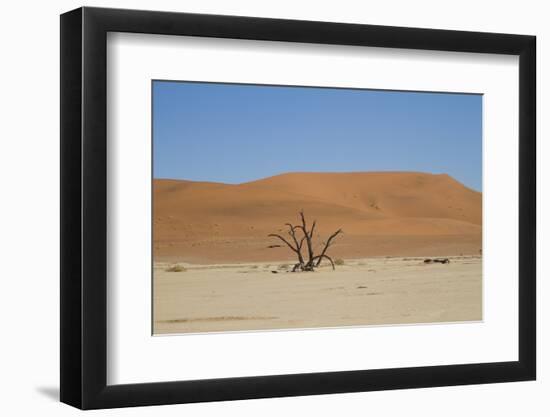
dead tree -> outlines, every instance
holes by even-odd
[[[319,267],[323,259],[328,260],[331,264],[333,269],[335,269],[335,265],[332,259],[327,255],[327,251],[333,242],[334,238],[340,234],[343,230],[339,229],[330,235],[319,254],[315,255],[314,250],[313,235],[316,225],[316,221],[313,222],[309,230],[307,224],[305,217],[304,212],[300,211],[301,224],[295,225],[288,223],[284,225],[288,227],[288,234],[290,239],[286,238],[279,234],[270,234],[267,236],[277,238],[286,244],[290,250],[296,254],[298,261],[293,267],[292,272],[301,271],[314,271],[315,268]],[[302,254],[302,250],[305,241],[306,257]],[[279,245],[272,245],[268,247],[276,247]]]

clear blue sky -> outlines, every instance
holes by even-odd
[[[287,172],[416,171],[434,173],[447,173],[471,188],[481,191],[482,163],[482,95],[449,94],[317,88],[153,81],[153,127],[154,177],[235,183],[241,183]]]

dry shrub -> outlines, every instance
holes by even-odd
[[[185,272],[186,270],[186,268],[180,265],[176,264],[169,267],[164,271],[169,272]]]

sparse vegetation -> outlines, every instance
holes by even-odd
[[[339,258],[335,260],[334,263],[336,265],[340,266],[344,265],[344,260],[340,258]]]
[[[428,258],[424,259],[424,261],[425,264],[434,263],[449,264],[450,262],[451,261],[447,258],[438,258],[430,259],[432,258]]]
[[[314,271],[321,263],[324,258],[331,263],[333,269],[335,269],[335,263],[327,254],[327,250],[331,245],[335,237],[342,233],[342,229],[339,229],[328,237],[319,255],[314,255],[314,249],[313,236],[316,225],[316,221],[314,221],[309,229],[305,218],[304,212],[300,211],[301,224],[293,225],[290,223],[286,223],[291,241],[279,234],[270,234],[267,236],[277,238],[283,242],[290,249],[296,254],[298,261],[293,267],[292,272],[301,271]],[[307,253],[305,258],[302,253],[302,250],[305,241]]]
[[[178,264],[174,264],[176,265],[172,265],[164,270],[167,272],[185,272],[187,271],[186,268]]]

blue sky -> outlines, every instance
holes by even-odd
[[[153,81],[153,177],[234,183],[241,183],[287,172],[416,171],[432,173],[447,173],[471,188],[481,191],[482,171],[482,95],[404,92],[344,89]]]

